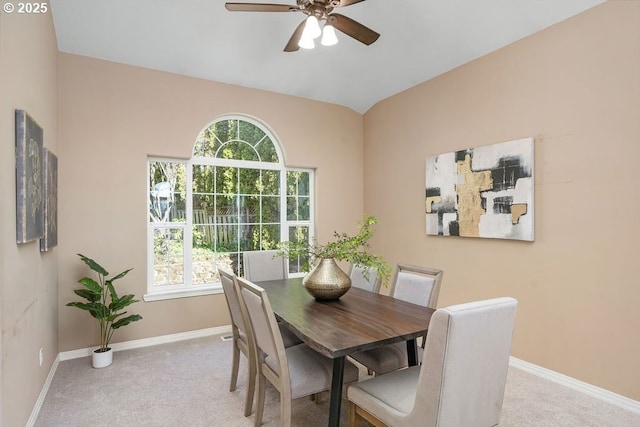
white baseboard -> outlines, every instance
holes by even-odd
[[[539,366],[514,357],[510,357],[510,366],[562,385],[603,401],[613,404],[631,412],[640,413],[640,402],[615,393],[610,391],[581,381],[565,375]]]
[[[116,343],[110,345],[114,352],[119,351],[145,347],[191,339],[228,333],[231,333],[231,325],[204,329],[179,333],[142,339]],[[62,361],[89,356],[96,347],[91,347],[63,352],[59,353],[60,362]]]
[[[55,359],[43,386],[36,402],[29,418],[26,424],[26,427],[31,427],[34,425],[51,383],[60,361],[59,354]]]

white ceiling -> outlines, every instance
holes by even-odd
[[[228,12],[221,0],[50,0],[59,50],[65,52],[164,71],[339,104],[363,113],[379,101],[599,4],[605,0],[369,0],[335,10],[379,32],[382,36],[372,45],[366,46],[337,31],[339,45],[287,53],[283,49],[297,25],[306,17],[300,13]],[[253,0],[258,3],[295,4],[295,0]]]

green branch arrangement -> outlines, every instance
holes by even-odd
[[[321,259],[333,258],[340,261],[349,262],[365,269],[363,273],[368,280],[369,269],[375,270],[383,285],[386,286],[391,276],[391,266],[379,255],[368,252],[369,244],[369,239],[373,236],[375,231],[374,227],[377,222],[376,218],[366,214],[363,221],[358,225],[359,231],[355,236],[350,236],[345,233],[334,232],[335,240],[323,245],[319,244],[315,239],[310,243],[306,240],[283,242],[278,243],[278,255],[287,258],[297,258],[308,259],[310,256],[315,264]]]
[[[84,288],[74,290],[75,294],[87,300],[87,302],[70,302],[65,305],[79,308],[89,312],[98,322],[100,329],[100,345],[99,352],[108,351],[110,341],[115,330],[134,322],[143,319],[140,315],[134,314],[123,317],[128,312],[122,311],[125,307],[140,301],[135,299],[133,294],[118,295],[114,286],[113,282],[123,277],[133,269],[128,269],[111,278],[107,278],[110,273],[93,260],[81,254],[77,254],[90,269],[97,273],[98,281],[88,277],[84,277],[78,281]]]

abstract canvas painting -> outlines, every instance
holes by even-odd
[[[15,110],[16,120],[16,220],[17,230],[16,237],[17,243],[26,243],[43,237],[43,177],[44,173],[43,162],[43,129],[23,110]]]
[[[44,147],[44,169],[45,173],[44,182],[44,237],[40,239],[40,251],[48,251],[57,245],[57,196],[58,178],[57,157],[48,149]]]
[[[426,233],[432,235],[494,238],[534,241],[534,138],[527,138],[517,140],[442,154],[428,158],[426,162]]]

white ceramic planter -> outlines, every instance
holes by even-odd
[[[111,348],[108,348],[106,352],[100,352],[99,349],[94,350],[92,354],[92,364],[93,368],[103,368],[108,366],[112,364],[113,356],[113,352]]]

